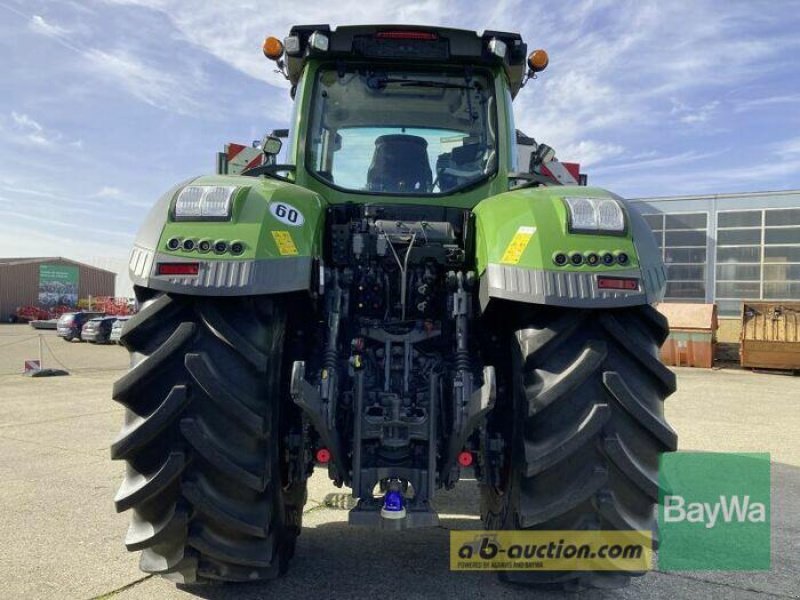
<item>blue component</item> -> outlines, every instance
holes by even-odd
[[[383,510],[387,512],[400,512],[404,510],[403,503],[403,494],[399,491],[389,491],[385,494]]]

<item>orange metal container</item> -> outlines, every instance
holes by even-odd
[[[661,303],[657,308],[668,319],[670,327],[670,335],[663,345],[660,354],[663,363],[672,366],[683,366],[703,368],[709,368],[713,366],[716,342],[717,320],[717,310],[715,304]]]
[[[743,303],[740,354],[742,367],[791,370],[800,370],[800,302],[784,301],[746,301]]]

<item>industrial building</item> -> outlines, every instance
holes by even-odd
[[[11,320],[18,307],[33,306],[44,308],[51,308],[57,306],[75,307],[79,299],[102,296],[114,296],[116,273],[60,257],[39,257],[35,258],[0,258],[0,321],[5,322]]]
[[[719,330],[733,341],[738,338],[738,323],[741,317],[742,300],[800,300],[800,190],[788,191],[640,198],[633,201],[649,224],[662,251],[668,278],[665,302],[717,303],[721,321]]]

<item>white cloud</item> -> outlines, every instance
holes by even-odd
[[[716,100],[697,106],[689,105],[672,98],[673,107],[670,114],[682,123],[691,125],[696,124],[702,124],[708,122],[720,106],[720,101]]]
[[[95,73],[113,81],[143,102],[155,107],[169,110],[182,114],[195,113],[202,108],[197,99],[198,81],[191,77],[179,77],[164,68],[146,63],[138,57],[126,50],[119,49],[108,51],[93,48],[86,51],[85,55]]]
[[[717,151],[703,153],[695,151],[688,151],[672,155],[614,164],[596,168],[593,173],[604,175],[610,173],[622,173],[632,171],[648,170],[650,172],[655,172],[656,170],[663,169],[691,164],[702,164],[709,159],[722,153],[722,149]]]
[[[11,116],[13,122],[17,130],[30,137],[31,141],[38,143],[45,143],[46,141],[43,137],[44,128],[36,121],[26,114],[12,111]]]
[[[54,36],[58,37],[64,35],[69,32],[64,28],[54,23],[48,21],[39,15],[32,15],[30,22],[30,28],[35,32],[50,36]]]
[[[98,190],[93,196],[99,198],[118,199],[122,197],[124,193],[119,188],[111,186],[104,186]]]
[[[0,133],[4,134],[6,139],[20,145],[42,149],[57,150],[57,142],[63,141],[64,137],[59,131],[46,128],[36,120],[25,113],[13,111],[10,114],[10,121],[0,116]]]
[[[566,145],[563,149],[559,149],[558,155],[569,162],[576,162],[580,163],[582,168],[604,162],[611,158],[621,155],[624,151],[623,147],[619,145],[594,141],[595,140],[582,140],[576,143]]]
[[[772,149],[774,155],[782,159],[795,159],[800,158],[800,137],[796,137],[788,139],[773,144]]]
[[[796,104],[800,103],[800,94],[781,94],[740,101],[735,104],[734,111],[738,113],[775,105],[788,104]]]

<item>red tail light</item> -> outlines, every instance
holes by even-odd
[[[458,462],[461,466],[466,467],[472,465],[473,461],[473,456],[471,452],[467,451],[463,451],[459,453],[457,458]]]
[[[598,277],[597,282],[599,289],[611,289],[616,290],[639,291],[639,280],[635,278],[602,277]]]
[[[330,461],[331,457],[330,451],[326,448],[321,448],[316,451],[316,461],[322,464],[326,464]]]
[[[198,275],[199,271],[199,263],[158,263],[158,275]]]
[[[429,41],[434,41],[438,39],[438,34],[430,32],[414,31],[385,31],[376,33],[375,37],[379,39],[406,40]]]

